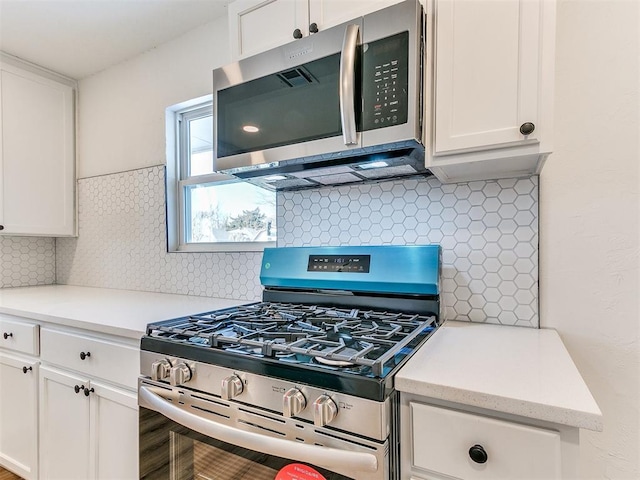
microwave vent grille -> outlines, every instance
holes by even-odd
[[[293,69],[282,72],[277,75],[280,80],[290,87],[296,87],[296,86],[309,84],[315,82],[312,76],[307,70],[302,67],[298,67]]]

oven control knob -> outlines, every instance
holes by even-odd
[[[232,375],[223,379],[221,387],[221,395],[223,399],[228,400],[235,398],[243,392],[244,386],[242,380],[236,375]]]
[[[188,365],[182,362],[180,362],[175,366],[170,369],[170,384],[173,386],[179,386],[184,384],[188,382],[192,377],[192,372]]]
[[[298,415],[306,406],[306,399],[303,394],[299,389],[295,388],[291,388],[284,394],[283,401],[283,417],[292,417]]]
[[[156,381],[163,380],[169,377],[171,368],[171,363],[167,359],[163,359],[158,361],[153,362],[151,366],[151,376],[152,380]]]
[[[335,419],[338,413],[338,408],[334,401],[326,394],[317,398],[313,405],[314,425],[320,427],[328,424]]]

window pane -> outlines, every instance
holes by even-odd
[[[213,159],[212,144],[213,132],[212,115],[195,119],[189,121],[189,134],[190,156],[189,168],[191,176],[198,175],[213,173]]]
[[[245,182],[235,183],[199,185],[186,187],[186,193],[188,209],[187,218],[191,226],[190,233],[187,239],[187,243],[232,242],[263,242],[276,240],[276,193]]]

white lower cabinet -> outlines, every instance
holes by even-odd
[[[40,387],[41,391],[40,414],[40,422],[41,478],[53,479],[80,480],[89,479],[89,440],[90,436],[89,421],[89,399],[84,397],[84,391],[79,389],[88,385],[88,379],[45,367],[41,367],[40,372]]]
[[[39,326],[35,323],[12,315],[0,314],[0,466],[12,471],[27,480],[34,480],[38,478],[38,408]]]
[[[24,358],[10,354],[0,353],[0,465],[16,473],[26,480],[33,480],[37,479],[38,455],[37,428],[38,368],[39,362],[34,359]]]
[[[129,479],[139,479],[138,458],[138,409],[136,393],[114,388],[96,381],[89,386],[95,391],[91,393],[90,414],[90,472],[93,474],[88,477],[102,480]]]
[[[139,361],[132,361],[125,370],[118,368],[122,359],[132,359],[132,350],[138,353],[132,345],[119,343],[111,338],[96,338],[92,336],[83,336],[81,332],[68,332],[42,328],[41,333],[41,354],[43,365],[40,370],[40,478],[44,480],[126,480],[138,478],[138,411],[135,381],[130,380],[132,376],[129,372],[138,370]]]
[[[511,418],[499,418],[426,403],[425,401],[405,400],[402,404],[402,420],[403,438],[401,443],[402,459],[401,479],[406,480],[555,480],[575,478],[575,453],[578,447],[578,433],[576,429],[559,426],[557,430],[551,425],[540,426],[522,423]]]

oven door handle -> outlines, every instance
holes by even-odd
[[[368,453],[341,450],[322,446],[310,445],[271,437],[230,427],[188,412],[166,400],[160,393],[171,397],[171,392],[141,385],[139,389],[139,402],[141,406],[154,410],[169,419],[187,428],[229,444],[238,446],[266,454],[308,463],[331,470],[336,469],[352,471],[377,472],[378,468],[377,458],[373,455]]]

